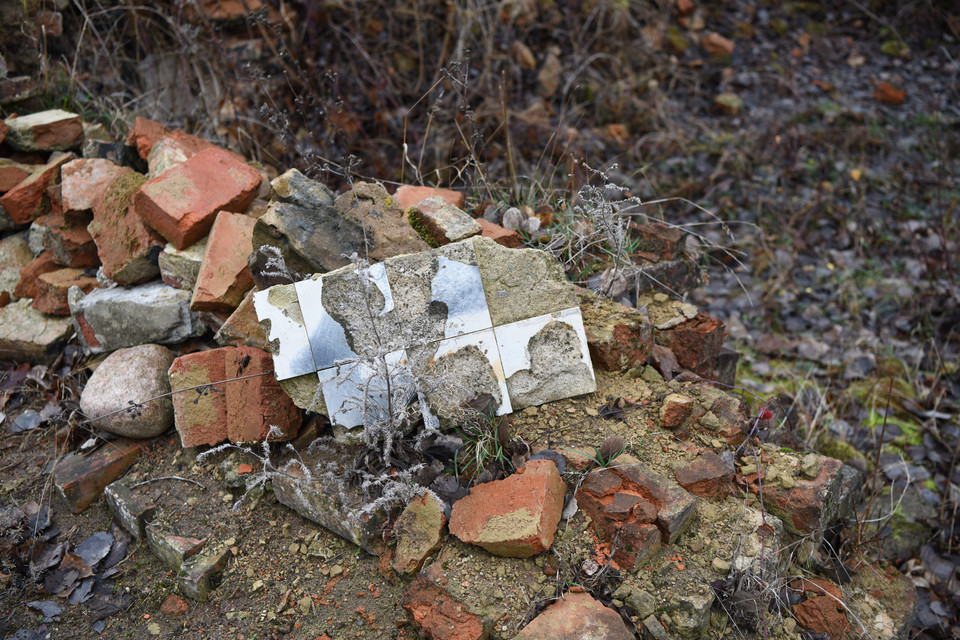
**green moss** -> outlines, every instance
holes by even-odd
[[[864,455],[858,451],[849,443],[826,436],[822,436],[818,443],[818,450],[824,455],[843,461],[854,459],[865,459]]]
[[[414,207],[410,207],[407,211],[407,219],[410,225],[425,242],[432,248],[438,248],[440,245],[430,232],[425,222]]]

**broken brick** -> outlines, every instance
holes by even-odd
[[[235,155],[216,147],[202,150],[183,163],[144,183],[134,200],[137,212],[147,223],[180,250],[192,244],[208,233],[219,210],[242,212],[256,196],[261,182],[261,176],[256,170],[237,160]]]
[[[205,545],[208,540],[195,538],[188,536],[179,536],[166,531],[154,524],[148,524],[145,528],[145,538],[153,553],[171,569],[179,572],[185,561],[200,551]]]
[[[215,445],[227,440],[226,409],[226,385],[222,382],[225,378],[225,362],[220,349],[187,354],[176,359],[169,370],[176,428],[180,436],[183,447],[193,447],[201,445]]]
[[[231,312],[239,305],[247,291],[253,287],[253,279],[247,262],[253,248],[252,241],[253,230],[256,220],[247,216],[223,211],[218,214],[209,235],[191,302],[191,309],[197,311],[212,311]]]
[[[266,333],[260,323],[255,310],[253,298],[256,289],[250,289],[240,304],[221,326],[215,336],[215,341],[221,346],[245,346],[252,347],[269,352],[270,348]]]
[[[450,189],[408,185],[402,185],[396,191],[393,196],[400,208],[405,211],[410,207],[419,204],[424,200],[434,197],[439,197],[452,206],[459,208],[463,208],[464,198],[464,194]]]
[[[679,394],[670,394],[662,401],[659,414],[661,427],[667,429],[676,429],[691,413],[696,403],[693,399]]]
[[[145,180],[142,175],[123,166],[111,174],[112,178],[92,200],[93,221],[87,227],[98,249],[98,253],[106,276],[122,285],[129,285],[147,281],[159,273],[158,256],[165,243],[162,237],[146,225],[137,214],[132,202],[135,194]]]
[[[674,327],[656,333],[656,343],[671,348],[680,365],[702,376],[706,376],[716,369],[723,346],[724,332],[724,323],[701,312],[693,318]]]
[[[682,256],[685,250],[686,234],[681,230],[659,222],[650,222],[646,223],[635,223],[630,226],[631,231],[639,250],[651,254],[650,258],[659,261],[673,260]]]
[[[848,504],[842,497],[846,477],[843,471],[844,463],[832,458],[822,456],[818,474],[812,479],[808,479],[802,475],[795,476],[792,488],[765,484],[763,488],[764,505],[772,513],[782,519],[787,529],[792,533],[800,535],[814,534],[819,537],[842,515],[841,511]]]
[[[5,122],[9,128],[5,140],[10,147],[20,151],[61,151],[79,146],[83,140],[83,129],[80,116],[58,109],[53,109],[23,116],[7,118]]]
[[[634,634],[629,631],[617,611],[603,605],[589,593],[572,591],[566,593],[545,609],[515,636],[513,640],[580,640],[586,638],[593,638],[607,640],[633,640]]]
[[[61,268],[57,263],[52,253],[45,250],[20,270],[20,278],[14,290],[14,295],[20,298],[34,298],[37,294],[37,289],[36,280],[40,275],[57,270]]]
[[[723,498],[731,492],[734,475],[734,470],[718,455],[709,451],[705,451],[698,457],[689,463],[678,465],[674,470],[677,481],[684,489],[700,496],[711,499]]]
[[[404,595],[401,603],[410,621],[425,637],[449,640],[481,640],[488,637],[492,622],[472,612],[466,603],[460,601],[437,583],[442,581],[442,570],[434,564],[422,571],[410,585]]]
[[[442,197],[432,197],[410,207],[406,211],[407,217],[411,224],[428,244],[435,247],[461,241],[481,233],[480,225],[469,215],[457,207],[449,204]]]
[[[57,179],[62,165],[73,159],[73,154],[63,154],[58,158],[36,168],[30,175],[0,197],[0,204],[6,211],[11,220],[18,224],[27,224],[41,215],[44,211],[45,202],[44,197],[47,187]]]
[[[158,257],[158,262],[162,280],[167,284],[178,289],[186,289],[192,291],[196,283],[206,248],[207,238],[205,237],[181,251],[168,242]]]
[[[446,520],[441,504],[433,495],[427,494],[411,500],[398,518],[392,531],[397,538],[396,550],[390,566],[398,573],[412,575],[418,572],[426,560],[440,548]]]
[[[619,371],[644,364],[648,358],[654,345],[652,328],[645,316],[638,311],[596,294],[588,289],[577,288],[577,298],[584,320],[584,326],[591,359],[595,367],[610,371]]]
[[[69,221],[61,214],[49,214],[40,220],[46,230],[43,239],[43,247],[52,254],[57,263],[65,267],[81,268],[100,265],[100,261],[95,242],[85,225]]]
[[[495,555],[511,557],[530,557],[550,548],[561,516],[566,488],[553,462],[549,460],[535,460],[527,463],[526,467],[503,480],[475,485],[469,495],[454,503],[449,526],[450,533],[465,542],[480,546]]]
[[[89,210],[95,200],[108,188],[122,168],[107,160],[99,159],[78,159],[65,164],[61,170],[61,200],[64,213],[68,215],[80,214]]]
[[[36,279],[36,294],[32,303],[34,309],[47,314],[61,316],[70,316],[70,311],[67,296],[70,287],[77,285],[85,294],[97,287],[98,283],[95,277],[84,275],[83,269],[67,268],[48,272],[41,275]]]
[[[7,158],[0,158],[0,193],[4,193],[12,189],[29,176],[36,167],[19,163]]]
[[[172,138],[177,141],[179,148],[183,149],[191,156],[202,150],[216,147],[213,143],[178,130],[172,130],[157,122],[141,117],[137,117],[128,134],[126,144],[136,147],[138,153],[143,160],[148,160],[151,151],[156,143],[165,138]]]
[[[157,508],[152,504],[144,501],[139,497],[134,495],[130,489],[120,481],[109,484],[104,490],[104,496],[109,509],[120,526],[138,540],[144,538],[146,523],[153,518]]]
[[[477,218],[476,221],[480,226],[481,236],[492,240],[498,244],[510,248],[519,248],[522,244],[522,238],[516,230],[509,230],[495,223],[489,221],[483,218]]]
[[[844,602],[844,598],[837,585],[824,579],[816,578],[798,578],[790,583],[790,589],[803,592],[808,595],[805,600],[790,607],[791,612],[796,618],[799,625],[817,634],[825,634],[833,640],[841,640],[850,625],[846,615],[847,606]]]
[[[133,464],[143,451],[141,443],[121,438],[107,442],[104,446],[90,454],[69,453],[57,463],[53,473],[54,483],[73,513],[80,513],[96,500],[107,486],[119,477]]]
[[[222,574],[231,555],[230,549],[224,548],[216,552],[198,554],[184,561],[182,571],[177,580],[178,587],[183,594],[195,601],[204,602],[208,599],[213,588],[217,586],[222,578]]]

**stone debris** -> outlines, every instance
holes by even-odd
[[[548,460],[536,460],[529,463],[515,474],[503,480],[476,485],[469,495],[454,504],[450,522],[450,533],[466,543],[478,545],[495,555],[524,558],[539,554],[551,547],[563,507],[566,489],[554,463]]]
[[[116,350],[99,364],[87,383],[80,397],[80,408],[94,427],[129,438],[151,438],[167,431],[173,424],[173,403],[170,397],[163,397],[171,391],[168,371],[174,359],[174,354],[167,348],[152,343]]]
[[[83,126],[78,116],[56,111],[8,119],[0,128],[10,147],[32,150],[0,164],[0,358],[47,365],[60,357],[73,333],[86,354],[106,353],[80,394],[80,409],[107,440],[67,454],[53,466],[53,484],[75,514],[103,496],[119,527],[146,543],[174,572],[180,594],[200,603],[208,599],[243,544],[201,533],[179,536],[175,516],[161,512],[158,486],[117,480],[145,452],[174,424],[182,448],[285,440],[277,467],[235,452],[194,472],[213,471],[229,487],[215,502],[253,509],[270,489],[277,501],[369,553],[381,555],[382,575],[408,583],[401,603],[416,633],[434,638],[629,638],[628,616],[643,638],[705,638],[714,631],[710,612],[745,580],[783,583],[790,562],[810,560],[828,530],[855,505],[863,475],[837,460],[745,439],[752,424],[740,399],[695,377],[732,384],[738,355],[723,348],[725,324],[666,294],[698,287],[704,275],[681,230],[655,222],[631,225],[642,265],[634,271],[612,268],[587,280],[590,288],[616,291],[616,301],[570,285],[558,261],[547,252],[523,248],[518,229],[536,234],[554,212],[514,209],[477,219],[463,211],[462,192],[404,185],[391,196],[382,185],[360,182],[338,195],[293,169],[277,177],[204,140],[138,117],[125,144],[112,141],[102,127]],[[409,473],[404,501],[373,505],[366,485],[339,482],[336,473],[364,456],[361,428],[388,423],[387,408],[419,409],[426,423],[449,432],[422,445],[433,452],[478,445],[449,427],[463,426],[462,409],[484,401],[491,408],[488,427],[501,448],[497,464],[471,480],[444,473],[441,459]],[[832,595],[879,629],[906,629],[910,606],[888,615],[878,591],[812,578],[794,586],[790,624],[838,639],[849,624],[843,607],[828,606]],[[570,446],[552,452],[523,451],[530,425],[574,439]],[[293,553],[326,557],[333,553],[314,535],[290,542]],[[282,603],[283,613],[312,612],[319,596],[300,594]],[[46,408],[6,422],[36,427],[52,420]],[[604,584],[603,603],[565,584],[572,579],[589,587]],[[611,458],[600,443],[614,435],[628,450]],[[587,396],[614,383],[621,398]],[[166,610],[179,616],[187,604],[179,596]],[[345,574],[346,561],[330,570],[331,584]],[[60,429],[57,443],[77,442],[68,429]],[[198,339],[210,327],[220,348]],[[579,432],[602,435],[592,448]],[[328,426],[328,415],[336,438],[317,439]],[[82,160],[57,150],[82,148]],[[530,604],[552,602],[538,616]],[[656,438],[636,447],[633,437]]]

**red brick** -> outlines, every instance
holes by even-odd
[[[206,235],[220,210],[242,212],[256,196],[262,178],[256,170],[236,160],[235,155],[218,148],[208,148],[199,152],[185,162],[146,182],[135,196],[135,206],[139,215],[178,249],[183,249]]]
[[[44,274],[61,269],[52,253],[48,251],[44,251],[32,261],[20,270],[20,279],[14,290],[14,294],[19,298],[33,298],[37,296],[37,278]]]
[[[410,621],[419,631],[422,636],[436,640],[481,640],[488,637],[490,622],[471,611],[468,605],[458,600],[448,591],[437,584],[435,574],[441,572],[429,570],[436,568],[432,565],[412,582],[405,593],[401,603]]]
[[[44,246],[61,266],[76,268],[95,266],[100,264],[97,247],[91,235],[85,226],[66,220],[62,214],[49,214],[42,219],[42,224],[47,229],[43,241]]]
[[[221,382],[226,379],[222,349],[195,352],[177,358],[170,367],[169,373],[174,409],[175,424],[183,447],[193,447],[201,445],[215,445],[227,440],[227,397],[228,383]],[[182,391],[186,388],[206,385],[203,389]]]
[[[772,513],[782,519],[787,529],[792,533],[800,535],[814,534],[819,536],[839,517],[842,506],[840,498],[843,488],[842,464],[839,460],[821,456],[819,474],[813,479],[808,479],[800,475],[794,477],[794,486],[788,489],[773,483],[763,484],[764,505]]]
[[[38,150],[42,151],[61,150],[79,146],[83,139],[83,131],[81,119],[79,115],[56,109],[10,118],[5,122],[13,133],[8,133],[7,143],[14,148],[25,150]]]
[[[256,442],[267,439],[272,427],[278,427],[279,433],[270,436],[269,440],[291,440],[297,436],[302,422],[302,413],[280,386],[272,374],[273,360],[269,352],[250,347],[227,348],[216,350],[222,351],[225,359],[225,373],[230,377],[239,377],[262,373],[268,374],[226,383],[227,411],[227,436],[233,442]]]
[[[652,328],[648,320],[637,310],[600,296],[589,290],[577,287],[577,298],[583,317],[586,336],[591,359],[595,367],[610,371],[619,371],[645,364],[654,346]]]
[[[4,193],[12,189],[25,179],[30,176],[33,171],[36,167],[22,164],[6,158],[0,158],[0,193]]]
[[[160,611],[165,615],[171,617],[177,617],[186,613],[189,609],[188,603],[182,598],[174,594],[170,594],[164,601],[161,606]]]
[[[82,269],[70,268],[53,271],[40,275],[36,281],[37,292],[31,306],[38,311],[52,315],[65,316],[70,315],[67,293],[71,286],[79,286],[84,293],[88,293],[98,286],[96,277],[84,276]]]
[[[144,176],[124,166],[112,174],[112,178],[92,200],[93,219],[88,228],[98,249],[98,255],[103,265],[104,273],[113,280],[124,285],[139,283],[151,279],[159,273],[157,258],[165,243],[162,237],[146,225],[136,213],[132,203],[134,195],[145,180]]]
[[[804,592],[807,596],[806,600],[790,607],[792,613],[796,618],[799,625],[818,634],[825,634],[833,640],[842,640],[845,632],[850,626],[846,614],[846,607],[843,596],[837,585],[824,579],[814,578],[800,578],[790,582],[790,587],[795,590]]]
[[[675,354],[680,365],[697,373],[705,376],[715,371],[723,347],[724,331],[724,323],[701,312],[694,318],[667,330],[657,331],[656,342],[671,349]]]
[[[74,158],[73,154],[65,154],[58,159],[36,168],[30,175],[0,197],[0,203],[14,222],[18,224],[26,224],[32,221],[43,213],[44,203],[44,194],[48,186],[56,180],[59,174],[61,166]]]
[[[248,259],[253,250],[252,239],[255,219],[244,215],[222,211],[217,216],[210,233],[190,307],[193,311],[217,311],[230,312],[238,306],[246,294],[253,286],[253,279],[248,264]]]
[[[205,394],[200,395],[194,390],[173,394],[175,421],[183,446],[214,445],[229,439],[234,442],[251,442],[266,439],[272,425],[280,430],[270,440],[288,440],[296,437],[303,416],[271,374],[259,376],[254,374],[272,371],[272,358],[269,353],[249,347],[236,348],[226,347],[186,355],[176,359],[169,370],[171,389],[177,391],[200,385],[209,385]],[[241,380],[222,381],[243,376],[255,376]]]
[[[693,399],[679,394],[670,394],[662,401],[659,414],[660,420],[660,427],[673,430],[677,428],[686,418],[690,416],[696,403]]]
[[[510,557],[530,557],[550,548],[561,516],[566,489],[554,463],[548,460],[536,460],[528,463],[523,470],[503,480],[490,482],[475,486],[469,495],[454,504],[449,527],[451,533],[464,542],[481,546],[492,554]],[[504,527],[502,522],[510,522],[510,527]]]
[[[497,224],[482,218],[475,219],[481,228],[481,236],[490,239],[503,246],[510,248],[519,248],[522,244],[522,238],[516,230],[508,230]]]
[[[635,636],[629,631],[618,613],[614,610],[604,606],[588,593],[568,592],[549,606],[526,626],[515,636],[513,640],[580,640],[586,638],[594,638],[600,640],[633,640]]]
[[[442,198],[448,203],[458,208],[462,208],[464,200],[464,194],[460,192],[448,189],[408,185],[402,185],[396,191],[393,196],[400,208],[404,211],[411,206],[416,205],[428,198],[438,196]]]
[[[686,235],[683,231],[658,222],[651,222],[647,223],[635,223],[630,226],[640,251],[650,254],[656,254],[647,257],[655,261],[664,261],[676,259],[684,253],[685,247]]]
[[[684,528],[695,510],[696,498],[669,479],[649,471],[639,461],[626,453],[617,458],[614,466],[594,471],[588,474],[578,493],[578,504],[597,526],[603,539],[611,544],[616,539],[614,559],[621,568],[630,571],[665,544],[671,543]]]
[[[730,494],[735,471],[724,462],[722,458],[713,452],[705,451],[697,458],[689,463],[677,466],[674,471],[678,483],[686,490],[703,497],[713,499],[718,499]]]
[[[81,213],[90,209],[95,199],[104,192],[122,169],[108,160],[102,159],[78,159],[65,164],[61,170],[61,198],[64,213],[68,215]]]
[[[204,149],[216,147],[214,144],[195,136],[176,130],[172,130],[157,122],[138,116],[127,137],[126,143],[136,147],[138,153],[143,160],[147,160],[154,145],[163,138],[173,138],[178,142],[180,147],[191,156]]]
[[[134,441],[121,438],[107,442],[104,446],[90,454],[84,455],[69,453],[57,463],[53,473],[54,483],[73,513],[80,513],[96,500],[101,494],[104,488],[125,472],[143,452],[143,444]]]

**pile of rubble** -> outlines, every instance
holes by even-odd
[[[539,638],[610,637],[679,638],[718,637],[734,623],[747,636],[760,627],[765,637],[800,638],[802,628],[831,637],[899,638],[910,628],[910,585],[898,579],[875,580],[868,566],[837,584],[808,572],[825,555],[824,536],[857,506],[861,476],[837,460],[759,442],[752,433],[776,420],[763,405],[752,418],[741,396],[730,393],[737,357],[723,349],[724,324],[652,288],[630,307],[568,284],[555,257],[521,248],[519,232],[464,213],[462,193],[405,185],[392,194],[379,184],[359,183],[338,196],[293,169],[278,176],[202,139],[138,118],[123,143],[62,110],[6,119],[0,130],[6,157],[0,160],[0,359],[51,363],[74,338],[87,354],[103,354],[81,396],[81,411],[111,440],[105,448],[67,453],[53,472],[54,483],[71,511],[81,512],[102,497],[125,532],[144,541],[175,572],[183,595],[206,602],[238,551],[236,539],[212,540],[201,532],[180,530],[176,511],[157,509],[149,493],[120,479],[172,427],[191,457],[213,445],[288,441],[294,454],[267,464],[250,448],[220,464],[225,483],[257,498],[270,488],[280,502],[379,557],[385,577],[407,581],[401,605],[418,632],[430,638]],[[438,465],[425,465],[409,504],[364,511],[364,495],[311,473],[325,461],[350,459],[351,434],[364,429],[372,407],[390,407],[401,381],[413,385],[402,402],[420,407],[426,421],[447,428],[481,391],[493,400],[490,425],[507,425],[526,449],[512,454],[513,471],[464,485]],[[672,260],[681,280],[689,281],[691,259],[682,255],[682,233],[651,223],[636,231],[646,236],[649,257]],[[377,395],[368,391],[375,373],[363,359],[378,359],[408,376]],[[325,424],[316,414],[326,414],[338,439],[313,447]],[[431,378],[446,381],[442,392],[421,382]],[[485,586],[475,583],[486,571],[498,577]],[[659,266],[657,281],[670,281],[669,267]]]

